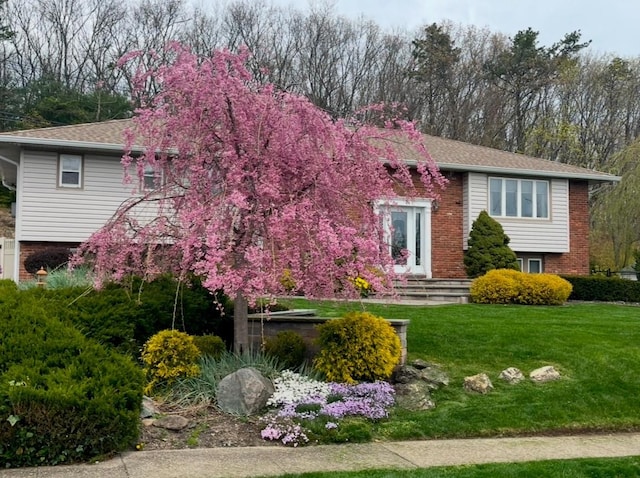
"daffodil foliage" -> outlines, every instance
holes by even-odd
[[[245,65],[249,54],[219,51],[206,58],[196,56],[179,45],[172,45],[155,67],[141,69],[136,81],[135,96],[142,99],[142,106],[135,112],[134,127],[127,135],[127,151],[122,162],[134,185],[147,184],[151,174],[155,184],[122,206],[107,225],[91,237],[81,251],[90,258],[100,278],[119,279],[133,273],[149,277],[162,272],[199,276],[208,289],[253,300],[260,297],[304,292],[309,297],[359,296],[360,292],[353,284],[356,277],[366,280],[379,293],[390,288],[393,266],[380,219],[373,207],[380,199],[390,201],[397,197],[437,197],[438,188],[445,183],[412,123],[396,119],[380,120],[387,107],[374,107],[358,117],[376,117],[377,127],[357,120],[334,119],[303,97],[278,90],[272,85],[255,82]],[[405,160],[412,159],[417,173],[412,174]],[[130,54],[124,61],[139,61],[139,54]],[[155,95],[144,95],[152,83]]]

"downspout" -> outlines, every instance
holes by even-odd
[[[19,282],[20,246],[17,236],[17,221],[16,223],[16,229],[14,229],[14,239],[15,243],[14,250],[13,279],[17,283]],[[19,163],[8,158],[0,154],[0,161],[4,161],[16,167],[16,181],[18,181],[20,170]],[[0,166],[1,181],[2,185],[13,191],[16,191],[16,202],[18,200],[17,189],[7,184],[4,173],[4,169]],[[16,203],[16,222],[17,220],[17,202]]]

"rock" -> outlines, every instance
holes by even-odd
[[[252,415],[257,413],[265,407],[268,399],[275,391],[272,382],[266,378],[257,370],[251,367],[247,367],[239,370],[225,377],[219,382],[216,394],[218,407],[226,413],[244,415]]]
[[[558,371],[557,372],[553,366],[545,366],[534,370],[530,372],[529,376],[533,381],[541,383],[560,379],[560,375]]]
[[[393,380],[396,383],[401,383],[406,384],[420,379],[420,371],[412,366],[402,365],[397,367],[394,373]]]
[[[153,426],[169,430],[178,431],[182,430],[187,427],[190,423],[188,419],[179,415],[169,415],[157,419],[153,421]]]
[[[143,426],[147,427],[152,426],[155,422],[156,420],[152,418],[143,418],[141,421]]]
[[[464,378],[464,382],[463,386],[466,391],[479,393],[481,394],[485,394],[492,390],[493,386],[488,376],[484,373],[480,373],[473,376],[469,376]]]
[[[417,359],[412,361],[409,365],[419,370],[422,370],[435,365],[421,359]]]
[[[140,413],[140,418],[150,418],[154,416],[159,414],[159,411],[155,405],[154,400],[149,397],[143,395],[142,405]]]
[[[518,368],[514,367],[510,367],[500,372],[499,378],[513,384],[517,383],[524,379],[524,375]]]
[[[432,364],[427,367],[419,371],[420,379],[427,383],[432,390],[435,390],[449,385],[449,378],[447,374],[437,365]]]
[[[395,394],[396,405],[402,408],[413,411],[429,410],[435,408],[435,404],[431,398],[429,385],[427,383],[420,381],[415,381],[410,383],[399,383],[394,386],[396,395]]]

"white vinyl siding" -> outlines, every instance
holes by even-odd
[[[19,199],[17,238],[22,241],[45,241],[80,242],[85,240],[108,221],[122,202],[131,197],[132,185],[123,185],[123,169],[118,157],[110,157],[85,154],[83,164],[82,188],[58,188],[58,157],[56,153],[23,151],[21,162],[20,201]]]
[[[493,217],[500,223],[511,240],[509,246],[515,251],[564,253],[569,252],[569,190],[568,179],[545,179],[540,181],[549,185],[547,218],[533,217]],[[491,200],[489,193],[489,175],[481,173],[468,173],[469,203],[465,210],[469,217],[468,226],[465,226],[465,246],[473,222],[482,210],[489,211]],[[505,178],[516,180],[520,179],[533,180],[536,186],[538,178]],[[545,209],[537,204],[536,208]]]

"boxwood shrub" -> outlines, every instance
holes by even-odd
[[[0,467],[11,467],[60,464],[87,460],[97,456],[108,455],[130,447],[137,438],[144,377],[140,369],[130,359],[89,339],[69,323],[57,318],[49,303],[36,295],[2,289],[0,296]]]
[[[507,269],[495,269],[476,279],[471,283],[470,294],[472,301],[477,303],[500,304],[547,305],[561,305],[569,298],[572,288],[571,283],[555,274],[530,274]]]
[[[600,275],[578,276],[565,275],[564,278],[572,284],[573,288],[572,292],[570,296],[570,300],[623,302],[640,302],[640,281],[635,281],[624,279],[617,277],[608,277]]]

